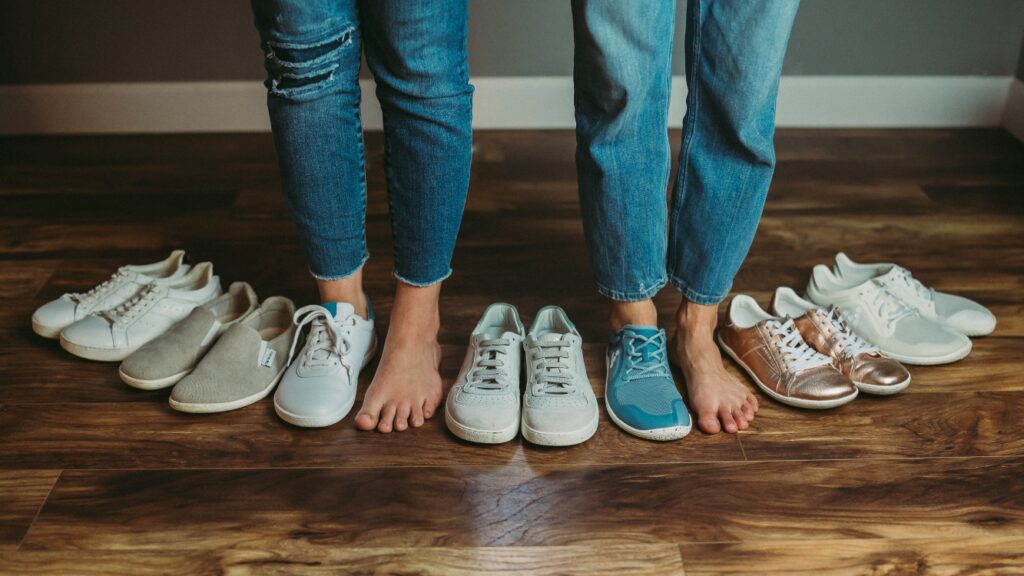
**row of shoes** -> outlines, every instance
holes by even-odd
[[[447,428],[457,437],[474,443],[493,444],[508,442],[520,433],[530,443],[546,446],[571,446],[585,442],[595,434],[599,420],[597,400],[586,373],[582,348],[583,339],[564,311],[556,306],[547,306],[538,311],[529,330],[525,330],[516,308],[510,304],[496,303],[488,307],[471,334],[465,360],[445,403],[445,420]],[[525,372],[525,387],[521,394],[520,374]]]

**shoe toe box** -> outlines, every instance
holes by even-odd
[[[302,378],[290,369],[280,383],[274,397],[275,407],[293,415],[305,418],[323,418],[333,415],[340,407],[354,401],[355,390],[345,382],[343,377],[338,375]]]
[[[615,417],[627,425],[638,430],[654,430],[690,426],[690,415],[680,395],[672,382],[641,382],[637,381],[626,386],[614,386],[609,392],[607,402]]]
[[[54,328],[70,326],[75,320],[75,316],[76,304],[67,298],[58,298],[40,307],[33,313],[32,320],[35,324]]]
[[[66,327],[61,333],[61,338],[73,344],[91,348],[115,348],[110,322],[99,316],[90,315]]]

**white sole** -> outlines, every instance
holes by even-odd
[[[37,322],[34,317],[32,320],[32,328],[35,333],[43,338],[52,339],[58,339],[62,330],[66,326],[50,326]]]
[[[967,345],[953,352],[943,356],[933,357],[922,357],[906,356],[883,350],[882,353],[886,356],[905,364],[925,366],[947,364],[960,360],[967,356],[971,351],[973,346],[969,340]]]
[[[775,391],[761,382],[757,377],[738,357],[731,348],[726,345],[719,334],[717,340],[720,346],[748,375],[762,391],[770,397],[779,402],[788,405],[800,408],[818,410],[835,408],[846,404],[854,400],[858,396],[859,390],[855,390],[853,394],[842,398],[830,400],[810,400],[791,398],[780,394]]]
[[[514,439],[518,433],[520,428],[520,420],[518,416],[510,426],[502,430],[485,430],[475,429],[464,425],[454,420],[447,409],[445,411],[445,422],[448,429],[457,437],[470,442],[482,444],[500,444],[508,442]]]
[[[142,390],[157,390],[167,388],[174,385],[186,376],[191,373],[190,369],[177,374],[163,378],[150,380],[139,379],[127,375],[120,367],[118,372],[121,379],[125,384],[131,387]]]
[[[328,415],[312,416],[305,416],[287,411],[279,406],[275,394],[274,405],[275,413],[285,422],[294,426],[305,428],[322,428],[331,426],[338,423],[348,415],[355,403],[355,393],[350,400],[336,411]],[[358,386],[358,376],[376,354],[378,342],[375,331],[373,339],[356,376],[356,386]]]
[[[140,347],[141,345],[124,348],[108,349],[110,348],[98,348],[81,345],[68,341],[61,334],[60,339],[60,346],[72,355],[82,358],[96,361],[109,362],[122,361]]]
[[[658,441],[672,441],[681,439],[688,435],[692,429],[692,413],[690,416],[691,424],[686,426],[679,426],[645,430],[637,429],[626,424],[616,416],[608,401],[608,380],[610,376],[610,368],[608,354],[605,354],[606,366],[605,395],[605,403],[606,409],[611,420],[620,428],[630,434],[643,439]]]
[[[872,385],[855,381],[854,382],[860,392],[873,395],[883,396],[894,395],[904,390],[910,385],[911,379],[909,376],[905,381],[895,385],[887,386]]]
[[[521,432],[524,439],[529,442],[536,445],[562,447],[581,444],[592,438],[598,429],[599,419],[599,412],[595,411],[592,418],[585,426],[577,430],[560,432],[547,432],[529,427],[524,420],[521,425]]]
[[[199,404],[178,402],[173,399],[169,399],[169,403],[170,407],[178,411],[187,413],[202,414],[217,413],[230,411],[242,408],[252,404],[264,398],[272,392],[281,378],[282,378],[287,367],[285,367],[274,377],[266,388],[252,395],[232,401],[219,403],[205,403]]]

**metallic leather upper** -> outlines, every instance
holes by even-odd
[[[812,309],[794,320],[804,340],[817,351],[832,358],[837,369],[851,381],[877,386],[895,386],[903,384],[910,376],[909,371],[899,362],[875,353],[862,352],[852,355],[846,353],[842,345],[842,336],[833,324],[825,321],[825,313],[818,309]],[[849,332],[849,327],[843,323],[842,327]]]
[[[795,372],[790,371],[778,346],[781,337],[773,332],[768,325],[768,321],[763,321],[749,328],[740,328],[731,323],[720,329],[720,338],[734,353],[740,362],[765,386],[769,387],[778,394],[801,400],[831,400],[844,398],[856,393],[856,386],[845,376],[830,365],[816,367]]]

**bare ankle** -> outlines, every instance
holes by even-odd
[[[718,320],[719,304],[707,305],[698,304],[684,299],[676,313],[676,338],[684,343],[705,343],[713,340],[713,336]]]
[[[658,321],[657,314],[657,310],[652,300],[648,299],[643,301],[633,302],[613,301],[611,305],[610,318],[611,327],[613,332],[617,332],[627,325],[650,326],[656,326]]]
[[[364,318],[368,318],[368,307],[362,285],[362,268],[346,278],[335,280],[317,280],[317,285],[322,303],[333,302],[344,302],[353,305],[356,313]]]

